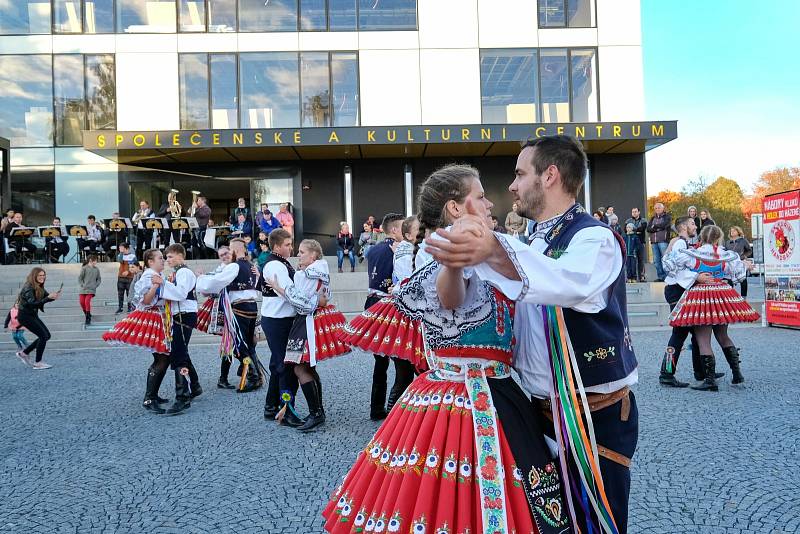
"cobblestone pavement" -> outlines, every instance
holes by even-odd
[[[149,415],[140,406],[149,355],[137,351],[113,349],[83,353],[51,351],[45,358],[55,365],[50,371],[33,371],[24,367],[12,354],[0,354],[0,502],[0,532],[161,533],[237,532],[308,533],[321,531],[320,511],[331,491],[378,426],[366,419],[372,357],[359,353],[321,365],[328,419],[325,429],[307,436],[262,420],[263,392],[240,394],[215,388],[218,366],[214,347],[204,346],[192,350],[205,390],[186,414],[172,418]],[[640,383],[636,389],[641,417],[641,432],[633,473],[630,532],[782,533],[800,531],[800,511],[798,441],[800,422],[797,377],[797,331],[741,327],[731,333],[741,348],[747,387],[734,389],[726,380],[718,394],[660,388],[657,383],[658,359],[668,335],[667,331],[639,332],[633,336],[640,361]],[[684,359],[679,366],[679,376],[688,380],[691,364]],[[167,393],[173,381],[168,375],[161,394]]]

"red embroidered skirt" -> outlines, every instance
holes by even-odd
[[[471,404],[464,383],[431,378],[431,372],[425,372],[415,379],[365,448],[359,452],[355,463],[323,512],[326,531],[339,534],[362,532],[439,533],[480,533],[489,532],[483,525],[480,505],[482,498],[474,471],[478,462]],[[501,455],[506,472],[505,487],[507,506],[507,531],[522,534],[537,533],[522,483],[522,472],[517,468],[501,424],[497,421]]]
[[[367,352],[392,357],[396,357],[409,361],[420,371],[424,371],[429,368],[425,357],[421,325],[419,321],[409,318],[396,307],[391,297],[384,297],[345,326],[340,333],[340,339],[349,344]]]
[[[217,323],[218,328],[212,329],[213,331],[209,332],[209,328],[213,309],[215,305],[218,305],[218,299],[214,297],[209,297],[200,308],[197,315],[197,322],[196,329],[205,333],[211,333],[217,335],[221,335],[224,318],[223,319],[221,310],[218,312]]]
[[[103,334],[102,339],[110,344],[119,345],[128,345],[146,348],[153,352],[168,354],[170,350],[166,342],[166,334],[162,315],[159,309],[143,309],[132,312],[125,318],[117,323],[108,331]]]
[[[317,363],[324,360],[349,353],[351,349],[349,345],[340,340],[336,333],[344,327],[346,320],[344,315],[331,305],[318,309],[314,312],[314,322],[316,345],[316,359]],[[310,363],[310,355],[308,349],[308,341],[305,322],[306,316],[297,316],[290,332],[287,348],[287,352],[285,361],[291,363]]]
[[[759,320],[760,316],[736,290],[724,281],[716,281],[709,284],[697,284],[685,291],[670,315],[670,326],[690,326],[727,324],[743,322],[754,322]]]

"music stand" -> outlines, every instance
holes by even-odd
[[[162,231],[169,228],[168,222],[166,218],[154,218],[156,217],[144,220],[144,228],[148,230],[154,230],[153,237],[158,236],[159,242],[163,239]],[[142,224],[142,221],[139,222]]]
[[[227,226],[218,226],[214,227],[210,227],[209,229],[215,229],[215,242],[217,249],[221,240],[226,240],[230,238],[231,232],[230,228]]]
[[[173,230],[187,230],[191,227],[185,218],[174,218],[170,220],[170,228]]]
[[[11,229],[9,233],[9,239],[15,243],[18,252],[23,263],[25,263],[25,240],[29,239],[34,233],[36,229],[32,227],[17,226]]]
[[[69,236],[77,238],[80,237],[82,238],[88,236],[88,232],[85,225],[71,225],[67,227],[67,232]]]
[[[112,218],[104,220],[105,226],[109,233],[109,238],[111,237],[111,233],[113,233],[113,240],[109,239],[110,243],[109,247],[109,254],[111,254],[111,248],[113,247],[115,251],[119,252],[119,244],[127,239],[129,232],[127,231],[133,227],[129,218]],[[124,234],[125,237],[121,239],[119,235]]]

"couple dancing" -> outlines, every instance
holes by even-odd
[[[539,221],[530,247],[491,231],[491,203],[485,196],[476,168],[452,164],[433,173],[420,188],[417,214],[422,226],[435,230],[424,243],[435,261],[417,270],[397,291],[396,305],[407,315],[422,322],[430,370],[417,377],[362,452],[323,513],[327,532],[480,533],[626,532],[631,459],[638,435],[638,412],[630,386],[637,381],[637,366],[627,325],[623,246],[612,231],[585,212],[575,200],[586,176],[587,158],[577,140],[559,135],[528,142],[519,154],[511,190],[523,216]],[[528,397],[510,375],[512,364],[518,372]]]

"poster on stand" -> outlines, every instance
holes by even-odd
[[[800,327],[800,247],[798,241],[800,237],[800,189],[766,196],[763,200],[763,235],[765,282],[766,320],[771,325]]]

